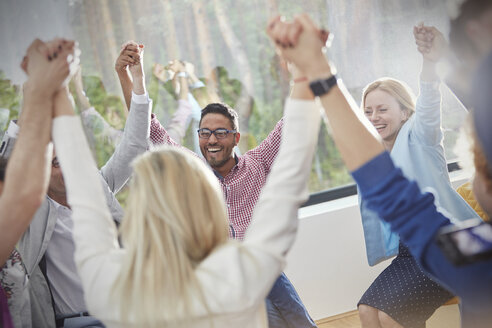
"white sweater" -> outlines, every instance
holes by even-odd
[[[307,183],[320,125],[319,108],[311,101],[288,99],[285,108],[285,123],[280,150],[254,212],[252,221],[243,243],[231,241],[207,257],[196,269],[196,274],[205,294],[215,327],[268,327],[264,301],[273,284],[285,266],[285,256],[295,240],[298,221],[298,207],[308,199]],[[74,225],[73,234],[76,246],[75,259],[83,285],[88,311],[110,327],[142,327],[139,323],[123,326],[119,321],[119,306],[110,297],[111,287],[119,274],[125,251],[118,246],[117,231],[106,206],[101,186],[97,176],[97,169],[90,152],[78,117],[64,116],[55,119],[53,123],[53,138],[59,160],[63,169],[69,203],[73,211]],[[187,318],[193,318],[193,327],[202,327],[210,323],[203,307],[197,305]]]

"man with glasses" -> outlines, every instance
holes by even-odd
[[[234,110],[223,104],[213,103],[206,106],[202,111],[198,132],[200,149],[203,156],[212,169],[219,181],[224,194],[228,213],[231,238],[243,240],[252,217],[252,213],[269,172],[278,152],[280,145],[283,120],[279,121],[273,130],[263,142],[255,148],[240,156],[234,154],[234,147],[239,143],[240,135],[238,128],[238,115]],[[270,327],[317,327],[309,315],[294,287],[283,273],[274,285],[266,301]],[[172,139],[153,114],[151,122],[150,139],[155,144],[164,144],[182,147]],[[306,99],[306,106],[314,106],[313,97],[306,83],[305,85],[294,87],[293,93],[297,93],[300,98]],[[272,218],[272,224],[275,224],[275,218]]]

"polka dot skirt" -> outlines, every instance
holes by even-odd
[[[433,314],[435,310],[454,296],[448,291],[425,275],[407,249],[404,245],[400,243],[398,256],[392,262],[376,279],[362,297],[358,304],[365,304],[383,311],[405,328],[424,328],[426,320]]]

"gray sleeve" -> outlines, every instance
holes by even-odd
[[[113,193],[117,193],[124,185],[128,180],[132,173],[132,169],[130,165],[133,159],[147,150],[150,131],[150,117],[152,105],[152,101],[149,99],[148,103],[142,104],[138,104],[132,100],[129,115],[127,119],[123,135],[121,141],[108,161],[101,169],[101,173]]]

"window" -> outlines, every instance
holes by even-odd
[[[415,48],[412,27],[420,21],[436,26],[447,36],[449,17],[448,13],[454,1],[404,0],[387,1],[379,0],[352,1],[342,0],[318,1],[270,0],[235,1],[231,0],[155,1],[148,0],[66,1],[47,0],[40,3],[6,2],[1,4],[2,43],[9,47],[3,47],[0,65],[0,109],[0,126],[5,130],[7,117],[16,117],[19,109],[20,85],[24,78],[18,65],[29,42],[35,37],[48,39],[58,35],[78,39],[82,53],[82,74],[87,95],[98,113],[114,128],[122,129],[126,114],[114,66],[114,62],[124,41],[133,39],[145,45],[145,60],[147,87],[154,104],[153,111],[164,124],[169,122],[177,107],[177,103],[171,82],[161,81],[151,72],[155,63],[166,65],[169,60],[179,59],[194,63],[196,76],[206,85],[208,92],[201,87],[191,92],[200,104],[215,99],[221,99],[239,112],[242,141],[239,148],[242,153],[259,144],[273,128],[282,115],[283,102],[289,91],[288,75],[276,57],[274,49],[264,32],[268,18],[275,13],[281,13],[289,17],[304,11],[330,30],[334,37],[332,46],[326,53],[336,65],[340,75],[358,104],[364,86],[376,78],[388,76],[403,80],[417,93],[420,57]],[[318,149],[314,160],[309,186],[313,193],[349,185],[352,181],[326,128],[320,130]],[[449,91],[443,90],[443,126],[445,134],[445,146],[448,159],[453,160],[457,157],[453,150],[459,128],[466,113]],[[116,139],[103,133],[104,124],[95,119],[91,124],[96,136],[93,140],[100,166],[110,157]],[[183,141],[186,146],[194,148],[197,123],[192,122]]]

